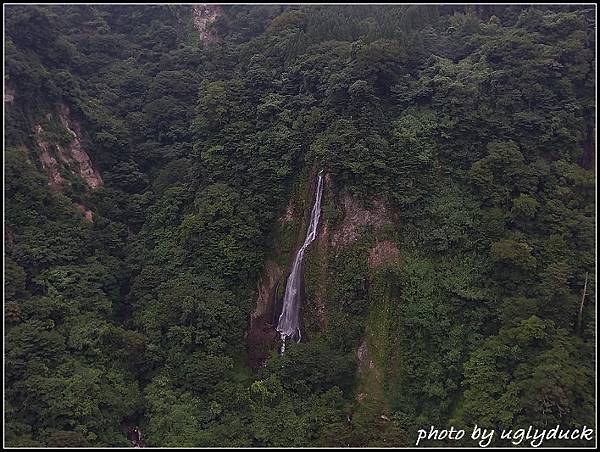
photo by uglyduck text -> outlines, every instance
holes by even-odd
[[[479,447],[487,447],[493,444],[495,440],[507,441],[516,446],[541,447],[545,441],[572,441],[579,440],[592,441],[594,438],[594,430],[586,426],[579,428],[563,428],[559,425],[549,428],[542,429],[529,426],[527,428],[511,429],[504,429],[500,431],[493,429],[488,429],[475,425],[468,434],[468,430],[460,429],[453,427],[446,429],[436,429],[433,425],[428,429],[419,429],[417,433],[416,446],[423,445],[423,442],[432,441],[457,441],[470,439],[476,442]]]

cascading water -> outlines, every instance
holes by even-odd
[[[305,250],[315,239],[321,211],[321,202],[323,186],[323,171],[318,172],[318,177],[315,201],[311,211],[310,221],[306,237],[302,246],[298,251],[294,260],[292,270],[287,280],[281,315],[278,321],[277,330],[280,334],[282,341],[281,355],[284,351],[286,338],[292,338],[299,342],[301,338],[300,327],[300,313],[301,299],[300,295],[302,266]]]

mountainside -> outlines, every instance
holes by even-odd
[[[9,5],[5,7],[4,299],[5,331],[5,445],[23,447],[146,446],[163,447],[281,447],[414,446],[420,428],[595,427],[595,262],[595,6],[449,5],[69,5],[55,6]],[[306,237],[321,169],[323,177],[321,218],[301,266],[301,341],[287,340],[283,355],[277,326],[293,261]],[[426,446],[473,446],[468,436],[460,441],[423,441]],[[543,445],[591,446],[589,440],[550,441]],[[494,446],[512,445],[497,438]]]

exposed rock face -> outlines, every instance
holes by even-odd
[[[82,212],[86,221],[93,222],[93,214],[91,210],[87,208],[84,204],[79,203],[75,203],[76,208]]]
[[[357,351],[357,356],[359,365],[358,370],[359,372],[363,372],[367,369],[374,369],[374,363],[370,356],[367,342],[364,337]]]
[[[8,105],[12,104],[14,101],[15,97],[15,93],[14,89],[10,88],[10,87],[5,85],[4,94],[4,103]]]
[[[247,336],[248,356],[251,366],[258,369],[268,358],[271,346],[276,343],[279,336],[272,322],[274,303],[278,283],[283,274],[283,269],[276,263],[272,261],[267,261],[261,277],[258,283],[257,288],[258,295],[255,311],[251,314]]]
[[[377,241],[370,252],[368,259],[368,264],[369,268],[375,268],[385,264],[396,262],[400,261],[400,253],[395,243],[389,240]]]
[[[78,167],[80,176],[84,179],[90,188],[94,189],[103,185],[103,181],[99,173],[94,170],[88,154],[82,144],[82,135],[81,128],[79,123],[71,119],[69,108],[65,105],[61,105],[59,111],[59,118],[62,124],[65,128],[73,137],[68,149],[66,159],[68,160],[70,156],[73,161],[75,161]],[[59,152],[63,151],[59,147]]]
[[[128,439],[131,443],[134,448],[144,448],[145,446],[142,436],[142,433],[140,428],[136,426],[132,426],[127,429],[127,437]]]
[[[51,155],[51,146],[41,136],[43,129],[39,124],[34,127],[34,131],[36,135],[36,141],[38,146],[42,151],[40,158],[42,166],[46,171],[49,179],[48,183],[52,188],[59,189],[64,183],[64,179],[59,171],[60,167],[59,162]]]
[[[103,181],[99,172],[94,169],[89,156],[83,145],[82,140],[83,135],[80,124],[71,118],[69,108],[64,105],[60,105],[58,112],[58,118],[62,125],[73,137],[66,149],[57,144],[52,144],[46,141],[43,135],[44,130],[39,123],[34,128],[36,138],[36,142],[41,151],[40,160],[43,167],[48,174],[49,184],[52,188],[60,190],[63,186],[65,182],[64,177],[59,173],[62,166],[80,175],[87,184],[91,190],[103,186]],[[52,114],[48,113],[47,117],[50,121],[52,118]]]
[[[277,291],[280,284],[286,285],[285,269],[275,262],[270,260],[265,263],[262,275],[257,285],[257,298],[256,307],[250,318],[246,336],[246,340],[249,360],[252,367],[257,368],[263,365],[269,356],[274,345],[279,341],[280,335],[275,329],[277,321],[274,317]],[[318,266],[324,272],[327,267],[327,257],[326,253],[329,246],[329,236],[327,224],[321,221],[317,229],[317,234],[311,249],[320,249]],[[326,287],[320,284],[313,299],[304,301],[315,311],[320,326],[324,327],[326,323],[325,306],[323,302]],[[277,220],[284,224],[300,220],[303,213],[292,197],[287,205],[285,213]],[[312,201],[316,187],[316,174],[313,170],[309,175],[310,184],[307,188],[309,197]],[[325,190],[331,183],[331,178],[328,174],[323,176]],[[298,242],[289,256],[295,256],[302,242]],[[306,230],[301,230],[301,239],[305,239]]]
[[[347,194],[342,197],[342,206],[344,213],[344,217],[342,223],[332,235],[331,243],[334,248],[339,249],[351,244],[358,239],[362,228],[366,226],[372,226],[376,231],[382,228],[386,224],[392,223],[392,212],[383,200],[379,199],[373,199],[373,208],[366,208],[360,205],[358,201],[351,196]]]
[[[333,228],[327,221],[322,221],[317,230],[317,235],[310,252],[318,268],[318,274],[324,275],[328,272],[329,254],[330,250],[338,250],[350,245],[358,239],[364,227],[371,226],[378,232],[384,225],[396,222],[396,215],[382,199],[374,199],[371,207],[363,207],[351,194],[342,195],[341,205],[344,213],[342,221]],[[285,284],[284,269],[272,261],[267,261],[257,287],[258,294],[256,307],[250,318],[246,339],[249,359],[254,368],[260,367],[269,356],[273,346],[279,339],[273,323],[273,314],[278,284]],[[312,325],[322,329],[327,328],[327,275],[316,281],[309,299],[305,300],[304,311],[313,321]],[[396,244],[390,240],[377,240],[368,257],[368,266],[372,268],[398,261],[400,254]],[[365,339],[358,350],[359,366],[359,374],[367,372],[376,379],[382,378],[369,354]],[[285,212],[277,221],[284,224],[298,219],[298,209],[291,199]],[[325,174],[323,178],[324,182],[324,193],[331,193],[333,184],[331,174]],[[366,392],[359,397],[367,397]],[[309,192],[314,189],[308,187]]]
[[[339,250],[350,245],[358,240],[365,227],[372,227],[377,238],[367,257],[368,268],[376,268],[388,264],[400,261],[401,257],[398,247],[393,241],[383,238],[378,233],[386,224],[396,224],[398,220],[398,214],[381,198],[373,199],[371,206],[363,206],[349,194],[344,194],[341,200],[343,215],[341,222],[330,233],[332,249]],[[374,360],[369,345],[370,334],[367,328],[357,350],[357,385],[355,399],[360,404],[368,404],[379,407],[382,411],[387,412],[387,407],[384,386],[384,376],[383,371]],[[386,420],[385,416],[380,418]]]
[[[198,4],[192,6],[192,19],[195,27],[199,34],[202,41],[211,42],[217,40],[216,34],[210,29],[210,25],[222,14],[222,10],[220,6],[216,5]]]

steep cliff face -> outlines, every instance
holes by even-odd
[[[341,199],[341,206],[343,210],[343,220],[332,234],[331,243],[334,248],[340,249],[350,245],[358,239],[364,227],[372,227],[376,232],[381,230],[384,226],[392,224],[395,220],[395,215],[385,201],[380,198],[374,198],[370,207],[363,206],[355,198],[348,194],[344,194]]]
[[[269,258],[265,263],[262,274],[257,284],[256,299],[256,307],[250,317],[246,337],[249,364],[254,368],[260,367],[276,350],[276,346],[279,342],[279,335],[276,330],[277,321],[279,316],[287,278],[290,272],[293,258],[305,239],[307,225],[315,190],[316,172],[312,171],[299,179],[287,204],[277,221],[274,232],[272,250]],[[318,230],[317,240],[322,240],[322,223]],[[325,187],[327,187],[327,176],[325,176]],[[316,247],[314,242],[310,248]]]
[[[91,222],[93,221],[93,212],[86,206],[83,203],[79,202],[75,202],[74,204],[77,209],[82,212],[83,215],[85,220]]]
[[[257,296],[256,307],[250,316],[246,339],[248,350],[248,358],[250,365],[254,368],[260,367],[266,360],[270,356],[273,346],[277,340],[278,336],[273,324],[273,313],[277,288],[280,283],[283,274],[283,270],[275,261],[269,260],[265,263],[264,271],[257,285]]]
[[[74,119],[67,105],[60,104],[55,112],[47,113],[43,125],[39,123],[33,127],[34,140],[39,150],[39,160],[48,177],[48,184],[53,190],[63,191],[66,186],[72,184],[70,175],[82,178],[87,190],[93,190],[103,186],[103,181],[99,172],[94,166],[86,148],[86,140],[80,123]],[[93,214],[89,207],[79,200],[72,203],[81,212],[86,221],[93,221]]]
[[[73,119],[71,115],[70,110],[66,105],[62,104],[59,108],[58,116],[60,121],[63,126],[71,135],[72,139],[66,150],[65,154],[59,146],[59,152],[64,158],[65,163],[75,168],[78,173],[91,189],[97,188],[103,185],[103,181],[99,172],[93,167],[90,157],[83,144],[83,135],[80,123]]]
[[[192,21],[202,41],[211,42],[217,40],[217,35],[210,27],[213,22],[222,14],[222,10],[220,6],[216,5],[199,4],[192,6]]]
[[[331,289],[340,283],[340,275],[336,274],[334,260],[343,253],[352,251],[353,247],[360,248],[365,271],[373,272],[401,264],[400,252],[396,244],[385,232],[386,227],[393,229],[398,220],[398,215],[384,199],[374,198],[368,206],[349,194],[342,191],[335,195],[334,182],[330,174],[325,174],[323,196],[327,211],[332,209],[338,213],[324,212],[314,241],[308,249],[304,280],[306,290],[302,311],[306,330],[303,334],[303,340],[312,340],[328,330],[330,315],[342,313],[345,308],[333,302]],[[247,339],[250,361],[258,368],[274,351],[278,338],[275,330],[277,303],[284,292],[287,274],[286,269],[293,258],[295,246],[290,243],[300,241],[305,236],[307,208],[312,192],[312,180],[309,176],[311,183],[307,185],[289,201],[279,220],[274,242],[274,253],[278,258],[267,261],[257,286],[256,307],[250,318]],[[370,332],[365,318],[364,328],[365,332],[357,351],[359,369],[357,377],[368,380],[371,387],[375,382],[380,385],[383,380],[383,372],[377,368],[376,360],[369,358],[369,364],[365,366],[363,357],[369,355],[369,337],[377,333]],[[367,398],[367,392],[359,393],[365,388],[359,387],[358,401]],[[294,236],[284,238],[286,232]]]
[[[65,181],[60,172],[60,164],[53,154],[60,154],[57,147],[50,144],[44,136],[44,129],[41,124],[36,124],[34,130],[36,143],[41,151],[39,158],[43,168],[47,172],[48,178],[48,183],[52,189],[60,189],[64,185]]]
[[[57,112],[46,114],[46,121],[48,129],[52,127],[53,131],[47,130],[39,123],[34,126],[35,141],[40,150],[40,162],[48,174],[49,184],[52,188],[59,190],[65,185],[64,171],[69,171],[81,177],[90,189],[94,189],[103,185],[103,181],[99,172],[94,168],[88,153],[85,148],[82,129],[80,124],[71,117],[70,109],[63,104],[58,107]],[[63,136],[59,136],[56,129],[57,123],[62,127]]]
[[[398,268],[401,264],[401,256],[397,244],[386,234],[386,230],[394,230],[399,221],[399,214],[382,198],[374,198],[368,203],[364,204],[348,193],[343,193],[337,203],[342,212],[340,221],[331,225],[325,224],[322,231],[323,237],[318,241],[319,253],[327,246],[336,255],[356,249],[364,262],[366,285],[366,298],[369,303],[368,313],[362,322],[363,335],[356,349],[357,366],[355,399],[358,404],[356,410],[364,415],[375,416],[378,422],[389,414],[384,388],[385,377],[384,348],[388,347],[385,329],[380,325],[386,325],[392,306],[398,302],[393,291],[385,284],[386,276],[381,276],[390,268]],[[330,258],[321,259],[319,273],[326,275],[328,279],[320,282],[319,287],[335,286],[336,273],[327,270]],[[317,290],[318,298],[325,297],[327,293],[323,289]],[[323,303],[331,309],[341,309],[329,303]]]

